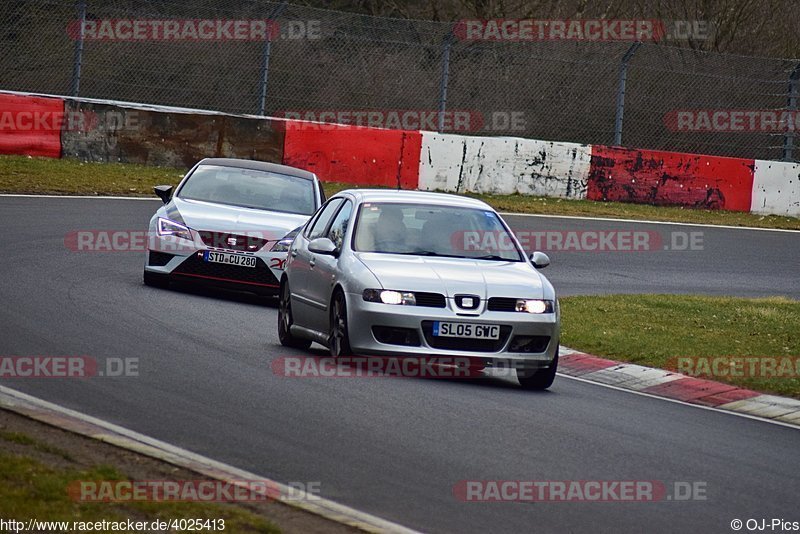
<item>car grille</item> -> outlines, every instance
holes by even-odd
[[[488,300],[488,311],[516,312],[516,306],[517,298],[499,297],[493,297]]]
[[[437,293],[419,292],[415,292],[416,305],[425,307],[442,308],[446,308],[446,300],[444,295]]]
[[[204,260],[196,254],[193,254],[184,261],[174,270],[172,274],[188,276],[213,280],[228,281],[270,287],[278,287],[278,281],[272,272],[260,258],[256,259],[256,268],[250,268],[202,261]]]
[[[459,350],[477,352],[500,352],[507,341],[512,330],[511,326],[504,325],[500,327],[500,336],[498,340],[489,340],[457,338],[433,336],[433,321],[422,321],[422,328],[425,339],[429,346],[437,349],[448,350]]]
[[[230,250],[254,252],[264,247],[270,241],[266,239],[254,236],[248,236],[218,232],[204,231],[198,231],[205,245],[212,247]],[[234,246],[228,242],[229,237],[237,240]]]

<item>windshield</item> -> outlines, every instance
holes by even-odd
[[[212,165],[201,165],[191,174],[178,193],[179,198],[204,201],[250,208],[309,215],[315,212],[313,184],[311,180],[271,172]]]
[[[496,213],[490,210],[433,205],[389,203],[366,203],[361,206],[355,231],[353,248],[357,251],[429,256],[437,256],[493,260],[522,261],[522,256],[506,228]]]

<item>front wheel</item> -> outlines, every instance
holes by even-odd
[[[331,306],[330,328],[328,344],[330,355],[334,358],[346,357],[352,354],[352,350],[350,346],[348,328],[347,313],[345,296],[341,291],[337,291],[334,295]]]
[[[531,369],[517,369],[517,377],[519,382],[523,389],[530,390],[543,390],[547,389],[553,384],[557,370],[559,357],[557,349],[553,360],[549,367],[541,369],[529,370]]]
[[[284,346],[306,350],[311,346],[311,341],[294,336],[291,332],[291,328],[293,321],[290,293],[288,280],[281,287],[279,299],[278,320],[278,335],[280,343]]]

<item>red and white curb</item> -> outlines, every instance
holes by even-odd
[[[246,480],[256,480],[267,483],[279,491],[279,495],[273,498],[288,505],[325,518],[366,532],[381,533],[418,534],[413,530],[375,516],[317,496],[313,496],[266,478],[191,452],[122,427],[43,400],[4,386],[0,386],[0,409],[5,409],[65,430],[101,441],[178,466],[220,481],[237,485]]]
[[[655,396],[776,421],[787,424],[800,426],[800,400],[764,394],[725,383],[687,376],[679,373],[606,359],[587,354],[562,346],[560,350],[559,373],[571,377]]]

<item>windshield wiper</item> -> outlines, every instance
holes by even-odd
[[[406,255],[415,255],[431,257],[439,257],[460,258],[464,258],[466,257],[461,255],[445,254],[434,251],[426,250],[415,250],[417,251],[399,252],[391,252],[395,254]]]
[[[488,254],[481,256],[469,257],[469,259],[490,260],[515,261],[519,261],[520,260],[515,260],[498,255],[494,254]]]

